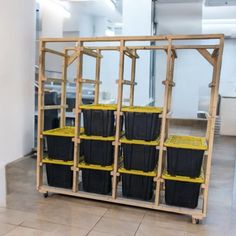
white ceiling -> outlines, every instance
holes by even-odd
[[[117,21],[121,21],[121,16],[120,12],[116,9],[115,5],[109,0],[63,0],[69,2],[73,8],[78,10],[78,12],[82,12],[95,16],[101,16],[106,17],[112,20]]]

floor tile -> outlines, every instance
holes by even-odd
[[[138,223],[120,220],[107,218],[104,217],[98,222],[94,228],[95,231],[113,234],[116,235],[125,236],[125,235],[129,236],[130,235],[134,235],[139,225]]]
[[[107,218],[117,219],[122,220],[126,220],[130,222],[135,222],[140,223],[145,214],[145,211],[140,209],[136,209],[131,207],[127,207],[117,206],[116,207],[109,209],[105,215],[103,215]]]
[[[18,227],[5,235],[6,236],[50,236],[50,233],[41,231],[42,230],[37,230],[23,227],[19,226]]]
[[[15,229],[17,226],[3,223],[0,223],[0,236],[2,236],[11,231]]]

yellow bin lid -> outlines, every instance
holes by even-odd
[[[80,139],[89,140],[105,141],[114,141],[115,139],[115,137],[113,136],[106,137],[100,136],[90,136],[83,134],[81,136],[80,134]]]
[[[128,140],[128,139],[124,137],[120,139],[120,141],[121,143],[130,144],[144,145],[151,146],[158,146],[160,143],[159,137],[157,140],[153,141],[137,140]]]
[[[172,135],[165,141],[164,146],[168,147],[179,148],[188,149],[203,150],[207,150],[207,143],[205,138],[203,137],[186,136],[182,136]]]
[[[138,170],[128,170],[122,167],[123,168],[119,168],[118,171],[120,173],[135,175],[145,176],[150,177],[155,177],[157,173],[156,174],[156,170],[148,172],[146,172]]]
[[[163,109],[160,107],[144,106],[124,106],[122,109],[123,112],[131,112],[146,113],[162,113]]]
[[[73,161],[66,161],[54,159],[50,159],[47,157],[42,159],[42,163],[47,164],[51,164],[64,165],[71,166],[73,165]]]
[[[115,104],[89,104],[87,105],[82,105],[81,104],[80,109],[87,110],[115,110],[117,109],[117,105]]]
[[[62,128],[50,129],[52,130],[43,131],[43,135],[53,136],[70,137],[74,137],[75,133],[75,127],[73,126],[66,126]],[[82,133],[84,132],[84,128],[81,128],[80,131]]]
[[[113,166],[106,166],[96,165],[88,164],[83,161],[79,163],[78,166],[79,168],[84,169],[99,170],[107,171],[111,171],[113,170]]]
[[[198,183],[204,183],[204,178],[202,173],[199,177],[195,178],[191,178],[186,176],[172,176],[167,173],[167,171],[164,171],[163,175],[162,176],[163,179],[168,180],[179,181],[183,182]]]

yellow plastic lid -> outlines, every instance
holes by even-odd
[[[203,150],[207,150],[207,143],[205,138],[203,137],[185,136],[178,136],[175,135],[171,136],[165,141],[164,146],[168,147],[179,148],[188,149]]]
[[[70,137],[74,137],[75,133],[75,127],[73,126],[66,126],[62,128],[50,129],[52,130],[43,131],[43,135],[53,136]],[[80,131],[82,133],[84,132],[84,128],[81,128]]]
[[[139,170],[128,170],[122,167],[123,168],[119,168],[118,171],[120,173],[128,174],[137,175],[152,177],[155,177],[157,173],[156,174],[156,170],[148,172],[146,172]]]
[[[199,183],[204,183],[204,178],[202,173],[199,177],[196,178],[193,178],[185,176],[172,176],[167,173],[167,171],[164,171],[162,177],[163,179],[168,180],[179,181],[184,182]]]
[[[97,165],[87,164],[83,161],[79,163],[78,166],[79,168],[84,169],[99,170],[107,171],[111,171],[113,170],[113,166],[105,166]]]
[[[80,139],[91,140],[106,141],[114,141],[115,139],[115,137],[113,136],[106,137],[100,136],[90,136],[82,134],[81,136],[80,134]]]
[[[87,105],[82,105],[81,104],[80,109],[89,110],[115,110],[117,109],[117,105],[115,104],[89,104]]]
[[[71,166],[73,165],[73,161],[66,161],[54,159],[50,159],[47,157],[42,159],[42,163],[47,164],[51,164],[64,165]]]
[[[137,140],[128,140],[128,139],[124,137],[120,139],[120,141],[121,143],[130,144],[144,145],[151,146],[158,146],[160,143],[159,137],[157,140],[153,141]]]
[[[122,109],[123,112],[132,112],[147,113],[162,113],[163,109],[160,107],[144,106],[124,106]]]

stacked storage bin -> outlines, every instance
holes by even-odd
[[[155,169],[157,164],[158,158],[158,152],[156,148],[159,144],[159,140],[160,126],[161,122],[159,116],[162,111],[162,108],[148,107],[123,107],[122,112],[124,113],[125,121],[125,137],[121,138],[120,142],[121,142],[123,153],[123,163],[124,167],[119,169],[119,173],[121,173],[122,179],[122,192],[125,197],[134,198],[144,200],[148,200],[152,199],[154,186],[153,177],[156,176]]]
[[[72,188],[72,180],[73,174],[71,170],[71,167],[73,164],[74,142],[72,140],[75,131],[74,127],[63,127],[65,128],[60,128],[44,131],[42,135],[46,136],[48,151],[48,157],[43,159],[43,162],[46,163],[46,169],[48,185],[55,187],[68,188]]]
[[[114,147],[112,143],[115,139],[114,135],[115,133],[115,119],[114,112],[116,109],[116,105],[103,105],[83,105],[79,107],[82,109],[83,114],[84,126],[84,134],[79,137],[83,140],[84,148],[84,162],[80,163],[79,167],[82,171],[82,182],[84,191],[102,194],[110,194],[112,186],[111,183],[111,176],[110,172],[113,170]]]
[[[207,146],[206,139],[201,137],[185,136],[177,136],[173,135],[168,138],[164,144],[167,148],[167,172],[163,173],[163,179],[165,179],[165,198],[166,204],[184,207],[192,208],[196,208],[198,204],[198,200],[201,183],[203,183],[204,179],[201,173],[203,158],[205,150],[207,150]]]

